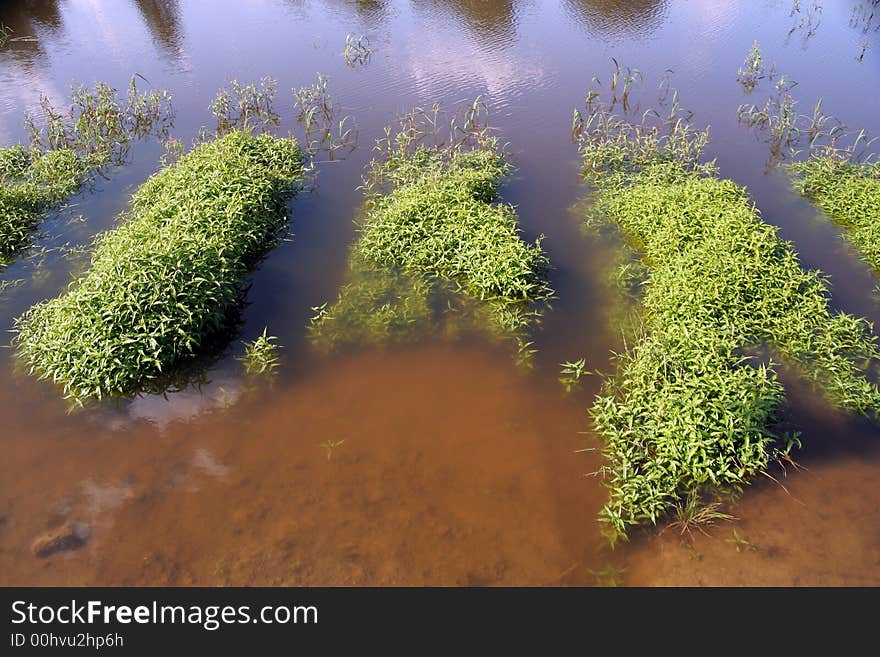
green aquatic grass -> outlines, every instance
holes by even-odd
[[[140,92],[133,78],[126,97],[121,97],[116,90],[104,83],[97,83],[93,90],[75,86],[71,93],[71,102],[69,108],[57,108],[44,96],[40,102],[40,116],[26,115],[25,124],[29,134],[29,144],[0,148],[0,268],[12,261],[17,254],[30,244],[31,236],[47,212],[60,209],[66,199],[77,193],[95,176],[109,174],[109,167],[122,165],[126,160],[132,141],[153,134],[163,134],[170,127],[173,116],[168,93],[162,91]]]
[[[65,397],[80,401],[112,395],[128,396],[158,386],[179,362],[195,355],[225,327],[241,301],[244,280],[252,267],[275,243],[286,223],[286,199],[295,191],[303,172],[303,153],[294,140],[234,131],[216,141],[205,143],[149,179],[133,195],[130,209],[122,215],[119,227],[97,238],[89,269],[59,297],[35,305],[16,321],[18,357],[32,372],[59,385]]]
[[[796,191],[815,202],[835,223],[844,229],[846,236],[861,258],[880,276],[880,163],[859,164],[831,154],[817,154],[802,162],[790,165]]]
[[[411,138],[417,131],[412,123],[387,141],[386,158],[372,161],[366,183],[367,197],[364,215],[359,222],[359,237],[352,249],[349,280],[332,306],[321,306],[311,325],[313,340],[327,348],[348,343],[379,343],[407,340],[439,331],[448,334],[471,330],[515,339],[520,357],[526,361],[531,352],[525,329],[541,315],[535,305],[553,295],[547,281],[549,262],[539,243],[523,241],[514,207],[497,202],[498,185],[510,168],[494,139],[469,133],[468,139],[431,145]]]
[[[588,175],[597,188],[595,212],[610,220],[639,254],[648,271],[641,295],[642,330],[617,358],[617,375],[608,378],[591,411],[598,431],[603,435],[609,465],[601,469],[611,496],[601,515],[613,538],[624,536],[631,526],[659,522],[681,507],[721,494],[736,493],[767,468],[772,458],[785,455],[798,440],[777,431],[777,413],[785,394],[776,374],[778,364],[761,356],[768,352],[796,369],[838,407],[875,417],[880,406],[880,390],[869,379],[880,355],[870,324],[866,320],[830,310],[828,284],[819,272],[803,270],[791,245],[779,239],[776,229],[764,223],[745,190],[728,180],[719,180],[712,164],[700,164],[700,154],[709,136],[677,121],[654,127],[600,121],[579,140]]]
[[[87,166],[70,148],[43,153],[31,152],[21,146],[14,146],[0,149],[0,267],[9,264],[20,251],[29,244],[32,233],[36,229],[45,213],[60,206],[65,199],[79,190],[86,174]]]
[[[532,244],[522,240],[514,206],[496,203],[498,182],[510,171],[503,157],[492,145],[472,150],[418,148],[411,156],[389,162],[384,173],[393,188],[386,194],[372,195],[368,202],[367,213],[356,247],[366,260],[384,265],[401,267],[407,271],[457,282],[466,293],[481,300],[505,300],[515,303],[547,298],[551,293],[546,281],[549,262],[538,241]]]
[[[253,341],[244,342],[245,354],[238,359],[242,364],[247,375],[252,376],[263,375],[272,377],[275,373],[280,363],[279,351],[280,347],[277,343],[277,337],[268,335],[268,328],[266,327],[261,335]]]

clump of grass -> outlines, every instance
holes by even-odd
[[[221,136],[236,130],[249,130],[253,132],[265,131],[278,126],[280,118],[274,107],[274,100],[277,89],[277,83],[272,77],[262,77],[258,83],[243,84],[236,79],[231,80],[228,85],[221,88],[211,103],[210,109],[216,120],[216,126],[213,137]]]
[[[261,335],[253,341],[244,342],[245,354],[238,359],[242,364],[248,376],[266,375],[271,376],[275,374],[280,363],[279,348],[276,336],[269,336],[267,326]]]
[[[66,198],[76,193],[82,185],[89,166],[70,149],[65,149],[45,152],[29,151],[21,145],[0,149],[0,267],[8,265],[22,249],[29,244],[32,234],[46,212],[61,205]]]
[[[597,429],[605,437],[605,453],[610,462],[602,471],[611,496],[601,515],[613,538],[622,537],[632,525],[657,522],[689,500],[709,500],[718,493],[738,492],[776,457],[789,453],[797,438],[777,432],[777,409],[785,397],[773,362],[759,357],[766,350],[793,366],[839,407],[874,417],[880,407],[880,391],[868,378],[880,359],[880,353],[867,320],[830,310],[828,284],[819,272],[802,270],[792,246],[778,238],[776,229],[764,223],[742,187],[718,178],[713,164],[700,161],[709,134],[681,121],[629,124],[604,118],[583,134],[580,145],[588,177],[597,186],[596,210],[608,218],[639,253],[648,270],[642,297],[643,331],[617,358],[618,371],[595,401],[592,412]]]
[[[241,300],[244,279],[253,265],[274,245],[286,223],[286,198],[294,192],[303,174],[303,153],[295,141],[236,130],[181,157],[177,164],[159,171],[136,191],[119,227],[97,238],[90,266],[61,296],[35,305],[16,321],[18,356],[31,372],[60,386],[65,397],[80,401],[112,395],[128,396],[159,385],[177,364],[195,355],[226,326]]]
[[[833,221],[844,229],[847,238],[865,262],[880,276],[880,163],[855,163],[832,152],[816,154],[804,161],[790,165],[796,191],[814,201]]]
[[[351,34],[347,34],[343,54],[346,63],[349,67],[353,68],[359,65],[364,65],[368,63],[372,54],[372,50],[368,37],[364,35],[356,37]]]
[[[530,244],[522,239],[514,207],[496,202],[498,185],[510,168],[495,140],[486,134],[476,138],[472,132],[455,132],[448,143],[427,145],[411,128],[419,119],[410,114],[402,119],[400,129],[377,146],[387,156],[370,164],[366,208],[352,256],[353,270],[360,273],[361,283],[345,288],[336,305],[328,310],[324,307],[312,327],[337,336],[356,334],[382,336],[391,331],[429,324],[435,315],[430,306],[438,286],[462,298],[477,301],[482,308],[491,309],[492,327],[517,334],[520,353],[528,353],[530,346],[518,332],[536,317],[531,304],[548,300],[552,293],[547,281],[549,263],[538,241]],[[473,117],[458,127],[475,125]]]
[[[31,235],[47,212],[60,208],[66,199],[77,193],[94,177],[107,175],[109,166],[119,166],[125,162],[132,141],[149,135],[166,133],[174,114],[166,91],[139,92],[134,77],[124,100],[111,86],[98,82],[92,91],[78,86],[72,90],[71,106],[66,109],[58,109],[44,96],[40,102],[42,117],[27,115],[25,121],[30,143],[0,149],[0,266],[7,264],[29,243]]]

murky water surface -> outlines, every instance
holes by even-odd
[[[122,90],[134,73],[173,93],[176,138],[188,140],[212,120],[208,104],[225,81],[276,78],[282,131],[297,132],[291,90],[326,75],[337,106],[358,120],[360,146],[346,160],[318,166],[317,189],[291,202],[294,239],[277,248],[253,275],[240,330],[200,387],[70,413],[51,386],[15,372],[9,350],[0,351],[0,584],[726,584],[880,584],[880,454],[877,429],[834,414],[792,381],[790,417],[803,431],[802,469],[756,483],[732,510],[740,520],[685,541],[672,530],[635,535],[629,545],[610,551],[595,520],[606,494],[592,473],[602,464],[586,413],[599,381],[566,395],[557,381],[559,361],[582,357],[601,369],[621,342],[612,321],[615,294],[606,284],[609,247],[578,229],[585,194],[568,128],[593,76],[609,79],[613,60],[642,71],[645,82],[637,96],[647,107],[665,70],[698,125],[712,125],[711,151],[725,176],[749,187],[764,217],[796,245],[805,266],[821,268],[832,277],[835,306],[880,321],[871,277],[826,220],[793,193],[779,170],[764,171],[768,148],[736,122],[736,107],[747,99],[735,75],[754,39],[780,71],[795,79],[804,111],[822,96],[827,110],[850,125],[880,134],[880,39],[873,26],[851,25],[854,2],[825,2],[814,31],[790,15],[792,2],[561,0],[246,0],[14,0],[0,4],[0,20],[22,38],[0,53],[0,141],[23,140],[22,114],[37,107],[41,94],[63,103],[72,82],[106,81]],[[438,101],[448,106],[485,94],[502,141],[509,142],[517,173],[502,188],[504,200],[517,204],[527,238],[545,234],[558,297],[535,337],[536,363],[529,372],[517,368],[508,351],[478,338],[428,339],[404,347],[354,348],[330,356],[316,352],[306,338],[310,307],[334,300],[345,279],[354,218],[364,198],[357,188],[374,141],[398,113]],[[132,190],[158,168],[161,146],[146,142],[133,148],[132,161],[43,227],[39,247],[80,244],[112,225]],[[23,258],[2,272],[3,280],[22,282],[0,296],[0,328],[7,329],[30,304],[61,292],[77,262],[50,249],[40,257]],[[282,372],[272,387],[248,385],[234,356],[267,326],[284,347]],[[84,546],[43,559],[33,556],[33,540],[72,520],[89,525]],[[366,66],[348,67],[342,55],[347,33],[367,36],[375,51]],[[752,93],[756,103],[770,94],[766,85]]]

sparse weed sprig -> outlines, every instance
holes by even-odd
[[[280,363],[279,351],[280,347],[277,343],[277,337],[268,335],[268,328],[264,328],[263,333],[255,340],[244,343],[245,349],[244,355],[238,358],[248,376],[274,376]]]

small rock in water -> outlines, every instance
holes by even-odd
[[[77,549],[87,541],[90,535],[90,527],[84,523],[72,522],[48,532],[37,538],[32,545],[32,552],[36,557],[43,558],[50,556],[58,552]]]

